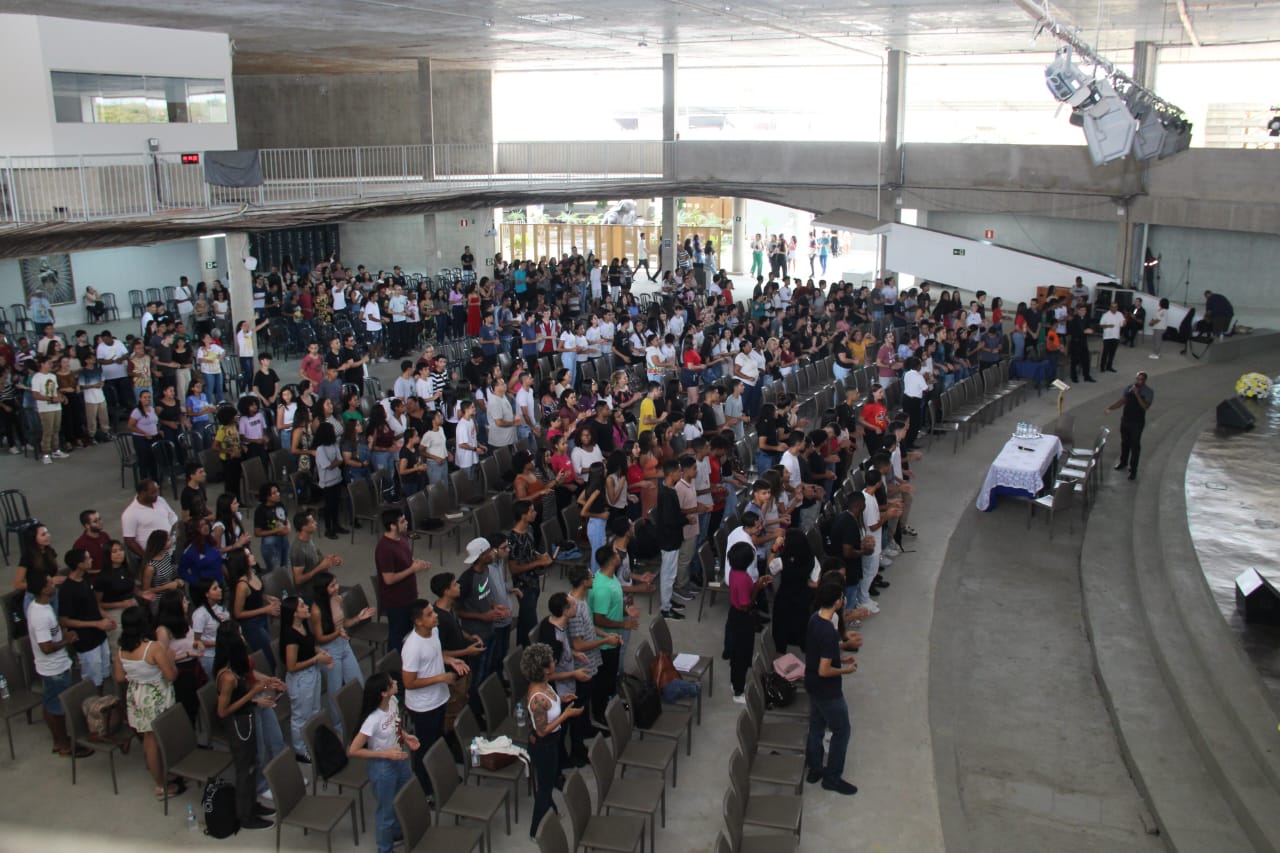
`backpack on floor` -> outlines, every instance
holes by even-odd
[[[327,780],[345,768],[348,762],[347,752],[343,747],[340,739],[331,727],[323,725],[319,725],[316,730],[314,738],[314,755],[312,756],[316,770],[323,779]]]
[[[204,790],[202,801],[205,823],[205,834],[214,838],[222,839],[238,833],[241,825],[236,811],[236,791],[234,786],[223,780],[216,778],[209,781]]]
[[[797,690],[795,684],[775,672],[767,672],[763,680],[763,690],[765,701],[765,705],[767,709],[785,708],[794,703]]]
[[[639,729],[648,729],[657,721],[662,711],[660,694],[656,685],[652,681],[639,678],[629,673],[625,673],[620,677],[633,704],[631,709],[634,725]]]

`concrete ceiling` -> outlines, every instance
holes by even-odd
[[[229,33],[236,43],[236,73],[374,70],[406,67],[424,56],[443,62],[499,68],[652,67],[660,63],[659,54],[675,48],[683,65],[779,64],[874,61],[888,47],[917,55],[1012,53],[1031,50],[1032,19],[1011,0],[841,0],[789,0],[783,3],[687,0],[223,0],[0,0],[0,11]],[[1188,45],[1192,39],[1179,14],[1179,0],[1062,0],[1051,7],[1059,19],[1079,26],[1086,39],[1106,51],[1126,50],[1138,39],[1164,45]],[[1233,45],[1280,40],[1280,3],[1275,0],[1185,0],[1186,22],[1204,45]]]

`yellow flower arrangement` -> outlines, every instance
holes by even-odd
[[[1271,379],[1262,373],[1253,372],[1242,375],[1235,384],[1236,393],[1241,396],[1253,399],[1260,399],[1270,396],[1272,384]]]

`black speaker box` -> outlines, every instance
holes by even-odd
[[[1217,423],[1219,427],[1223,427],[1242,430],[1252,428],[1255,421],[1254,417],[1241,400],[1235,396],[1221,402],[1217,408]]]
[[[1270,624],[1280,624],[1280,595],[1273,584],[1251,567],[1237,577],[1235,583],[1235,593],[1237,608],[1244,616],[1246,621]]]

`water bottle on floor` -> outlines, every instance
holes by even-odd
[[[186,809],[186,823],[187,829],[190,833],[194,833],[198,832],[198,823],[192,806],[188,805]]]

